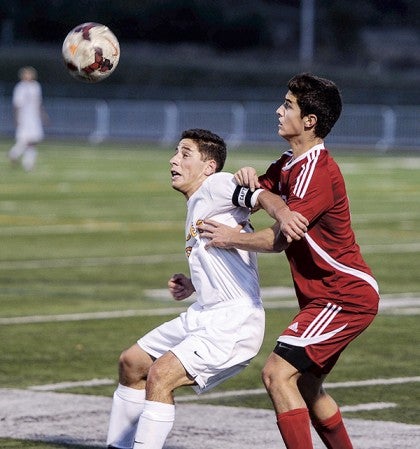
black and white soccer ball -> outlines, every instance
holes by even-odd
[[[120,56],[120,48],[119,41],[111,30],[106,26],[98,23],[88,22],[77,26],[68,33],[63,43],[62,52],[65,64],[70,74],[77,79],[85,82],[96,83],[106,78],[113,73],[118,64]]]

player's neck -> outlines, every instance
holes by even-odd
[[[316,138],[306,139],[295,139],[290,141],[291,148],[293,152],[293,155],[295,159],[299,157],[308,151],[316,145],[322,144],[324,140],[318,137],[314,137]]]

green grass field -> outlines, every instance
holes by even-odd
[[[106,378],[117,379],[117,360],[120,352],[148,330],[173,315],[82,320],[58,322],[8,323],[7,318],[178,307],[182,311],[187,305],[150,297],[149,289],[165,289],[167,280],[172,273],[187,270],[183,255],[184,197],[170,188],[168,161],[174,149],[149,146],[104,145],[100,147],[78,144],[48,142],[41,145],[38,166],[34,172],[26,173],[9,165],[6,155],[11,142],[4,141],[0,143],[0,233],[2,241],[0,255],[0,339],[2,346],[0,357],[0,388],[25,388],[36,385]],[[420,206],[420,157],[354,153],[349,151],[336,156],[344,174],[351,203],[353,224],[359,244],[379,283],[383,295],[420,297]],[[328,382],[418,376],[420,355],[418,314],[380,314],[370,328],[345,351]],[[341,405],[383,401],[397,403],[395,408],[344,414],[351,417],[420,424],[418,383],[335,389],[331,392]],[[262,388],[260,370],[279,333],[289,321],[296,310],[283,307],[279,298],[277,308],[267,310],[267,326],[265,342],[259,355],[243,373],[219,387],[217,391]],[[292,287],[288,265],[283,255],[260,255],[261,283],[263,287],[281,286]],[[274,148],[232,149],[225,169],[233,171],[244,165],[254,165],[260,172],[277,156]],[[271,406],[265,394],[218,399],[200,399],[204,403],[267,408]],[[53,444],[0,440],[3,448],[56,448]],[[114,385],[95,387],[80,387],[64,391],[111,396]],[[270,224],[271,220],[261,212],[252,219],[256,228]],[[193,393],[189,388],[178,395]]]

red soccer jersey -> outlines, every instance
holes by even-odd
[[[337,164],[322,144],[315,146],[298,158],[294,159],[292,151],[285,152],[280,159],[272,163],[265,174],[259,178],[262,187],[275,193],[280,194],[291,210],[298,211],[309,220],[310,224],[305,238],[299,241],[294,241],[285,252],[288,258],[300,309],[315,301],[332,301],[348,310],[377,313],[379,297],[378,287],[370,269],[362,257],[351,226],[350,210],[343,177]]]

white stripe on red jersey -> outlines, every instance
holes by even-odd
[[[320,257],[334,268],[343,272],[354,276],[364,280],[377,292],[379,292],[379,288],[377,282],[373,277],[368,274],[364,272],[347,266],[341,263],[334,259],[319,246],[309,235],[310,234],[305,234],[305,237],[309,244],[312,248]]]
[[[314,319],[300,336],[281,335],[277,340],[294,346],[303,347],[327,340],[345,328],[347,324],[328,332],[324,334],[323,332],[343,308],[332,303],[328,303]]]
[[[259,177],[261,186],[281,196],[292,210],[301,213],[310,222],[306,238],[291,243],[285,251],[289,261],[300,307],[303,308],[314,301],[339,303],[343,308],[373,313],[377,313],[379,296],[377,283],[361,254],[352,229],[350,212],[344,179],[338,166],[322,143],[315,146],[296,158],[288,151],[278,160],[270,166],[265,174]]]
[[[316,149],[308,155],[308,162],[302,166],[302,170],[297,179],[297,181],[293,193],[298,197],[303,198],[307,190],[317,163],[320,153],[320,149]]]

